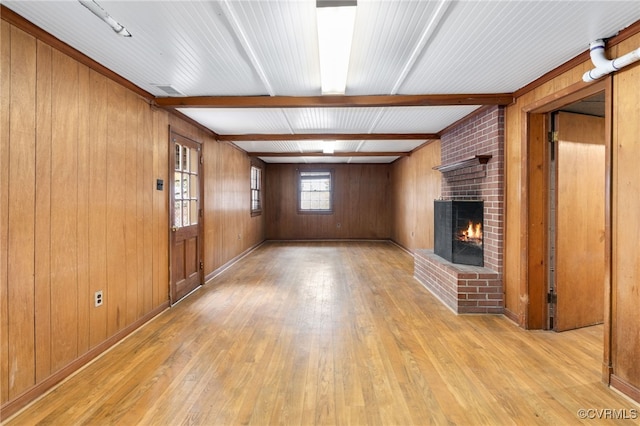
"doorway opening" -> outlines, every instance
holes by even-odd
[[[602,323],[604,318],[605,223],[605,106],[604,91],[547,114],[551,131],[548,157],[549,171],[547,192],[548,198],[547,267],[547,315],[546,328],[555,331],[564,331]]]
[[[523,150],[526,158],[525,181],[526,226],[525,251],[527,260],[525,273],[522,285],[528,301],[525,308],[523,326],[528,329],[569,330],[561,321],[565,307],[561,304],[562,297],[559,293],[564,279],[560,272],[560,243],[567,244],[578,251],[586,244],[577,238],[584,230],[571,226],[569,231],[561,229],[559,213],[567,208],[558,204],[559,200],[568,201],[573,193],[581,191],[571,191],[563,197],[567,192],[559,180],[554,181],[553,193],[550,181],[551,172],[558,180],[557,171],[559,166],[550,161],[552,152],[556,163],[563,158],[553,142],[556,138],[554,114],[566,113],[587,116],[594,115],[604,120],[604,173],[600,169],[590,174],[601,177],[597,185],[604,190],[604,205],[595,209],[604,214],[604,229],[599,232],[599,241],[605,253],[595,263],[602,266],[601,290],[585,290],[581,296],[597,296],[596,291],[603,297],[598,304],[602,309],[603,338],[602,381],[608,384],[611,377],[612,325],[612,296],[611,275],[612,253],[612,217],[611,213],[613,168],[612,163],[612,80],[610,76],[586,87],[580,83],[535,102],[523,108],[523,119],[526,127]],[[590,210],[583,204],[578,204],[569,211],[584,213]],[[597,113],[585,113],[591,107],[597,108]],[[579,261],[579,267],[592,260]],[[570,306],[572,301],[564,297]],[[552,217],[555,223],[549,223]],[[550,208],[555,205],[555,211]]]
[[[525,328],[561,331],[605,322],[605,334],[610,321],[610,273],[610,269],[611,141],[611,79],[604,80],[588,86],[578,85],[523,108],[526,130],[527,184],[526,191],[527,205],[526,272],[525,289],[528,299],[525,314]]]

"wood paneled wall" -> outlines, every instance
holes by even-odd
[[[640,258],[638,246],[640,239],[640,168],[637,163],[640,156],[640,64],[637,63],[614,76],[613,127],[613,161],[612,192],[613,196],[612,215],[612,343],[611,356],[616,387],[622,388],[640,402]],[[618,45],[618,53],[623,54],[640,46],[640,34]]]
[[[295,239],[389,239],[391,234],[390,166],[386,164],[329,164],[311,165],[289,164],[266,164],[265,183],[266,239],[282,240]],[[334,210],[332,214],[299,214],[297,208],[298,168],[303,169],[334,169]]]
[[[207,145],[205,152],[205,201],[206,205],[205,228],[205,271],[213,272],[265,240],[265,214],[251,217],[250,204],[251,199],[250,186],[250,174],[251,160],[246,154],[228,143],[217,143],[213,146]],[[210,166],[206,163],[211,160]]]
[[[1,337],[0,389],[2,404],[13,399],[167,302],[167,193],[155,190],[156,177],[167,181],[167,112],[153,111],[146,102],[119,85],[4,21],[2,25],[2,117],[0,169],[2,173],[0,192],[1,206],[0,297]],[[104,306],[94,307],[93,296],[100,289],[104,295]]]
[[[441,148],[440,141],[433,141],[408,157],[403,157],[392,164],[392,200],[391,205],[393,209],[392,222],[392,240],[409,250],[433,248],[434,241],[433,218],[433,201],[440,198],[441,192],[441,173],[431,168],[441,164]]]
[[[1,20],[0,209],[0,402],[5,408],[28,401],[168,306],[169,266],[168,170],[169,128],[204,145],[204,241],[205,275],[209,275],[264,240],[264,216],[250,217],[249,157],[229,144],[217,142],[213,136],[175,115],[152,108],[144,98],[6,22]],[[104,306],[93,307],[94,292],[104,291]],[[164,191],[156,191],[156,179],[164,179]]]
[[[610,349],[612,384],[640,401],[640,309],[640,289],[640,259],[637,246],[640,230],[637,219],[640,215],[639,187],[640,175],[636,160],[640,154],[640,64],[635,63],[613,75],[612,155],[611,188],[613,196],[611,211],[612,228],[611,243],[612,256],[611,267],[611,306],[605,306],[605,312],[611,311],[612,320],[606,324],[605,341],[605,353],[608,347],[607,336],[611,335],[612,342]],[[506,201],[505,275],[506,307],[523,325],[528,296],[521,285],[527,274],[527,259],[524,241],[527,231],[526,177],[527,166],[526,162],[527,148],[523,143],[527,134],[526,109],[547,99],[556,99],[574,88],[586,87],[581,81],[582,74],[593,67],[590,61],[585,61],[548,82],[518,97],[515,103],[506,109]],[[607,54],[610,59],[625,54],[640,46],[640,35],[637,34],[608,49]]]

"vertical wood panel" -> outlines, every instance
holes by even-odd
[[[415,152],[409,157],[402,158],[392,164],[392,183],[393,187],[391,207],[393,211],[392,218],[393,240],[409,250],[433,248],[433,201],[441,197],[441,173],[432,169],[441,163],[441,146],[439,141],[434,141]]]
[[[104,302],[107,308],[108,314],[107,334],[112,335],[125,326],[126,314],[126,227],[125,223],[126,179],[126,103],[126,92],[124,88],[110,81],[108,85],[108,125],[110,130],[107,142],[107,282],[107,289],[104,295]]]
[[[168,154],[169,134],[168,117],[166,112],[157,112],[157,129],[158,133],[156,137],[157,157],[157,172],[156,176],[162,177],[167,184],[167,188],[162,192],[156,192],[156,231],[158,239],[158,243],[156,247],[158,255],[157,262],[157,279],[156,283],[157,295],[157,301],[156,306],[169,300],[169,253],[168,249],[169,239],[168,235],[169,231],[169,227],[168,190],[170,190],[168,185],[169,179],[168,171],[169,165]]]
[[[162,205],[162,197],[156,192],[154,195],[154,208],[152,237],[153,245],[153,305],[156,306],[161,303],[161,259],[160,242],[162,239],[162,227],[160,215],[157,213]],[[153,146],[153,172],[155,177],[164,176],[168,173],[160,171],[160,151],[167,149],[168,140],[163,144],[160,139],[162,122],[159,118],[160,113],[156,112],[153,117],[153,138],[155,142]],[[165,187],[162,193],[163,195],[171,189],[168,179],[164,179],[164,183]],[[169,227],[168,222],[164,227]],[[166,236],[168,237],[168,228]],[[167,289],[169,284],[167,282]]]
[[[216,162],[216,154],[218,142],[212,141],[205,141],[202,146],[203,154],[203,172],[206,170],[203,187],[204,198],[202,206],[204,214],[204,223],[203,260],[205,264],[205,278],[208,271],[214,271],[216,262],[215,256],[218,251],[216,244],[216,239],[217,231],[215,225],[215,217],[213,210],[215,205],[216,189],[215,180],[208,181],[207,177],[210,173],[215,176],[217,171]]]
[[[520,325],[524,326],[521,306],[520,291],[522,266],[521,261],[521,256],[516,254],[522,252],[521,241],[522,226],[521,219],[521,189],[523,184],[521,180],[522,156],[520,140],[521,126],[521,104],[517,104],[505,108],[505,224],[504,247],[504,271],[503,278],[505,310],[513,320],[515,315]]]
[[[136,243],[135,255],[136,267],[136,276],[135,280],[136,288],[136,304],[135,317],[138,318],[143,314],[144,304],[144,260],[145,256],[144,237],[144,205],[146,190],[144,183],[144,168],[146,161],[144,157],[144,129],[145,117],[144,104],[137,102],[135,115],[136,119],[136,138],[135,161],[137,170],[136,177],[136,213],[135,217]],[[147,186],[151,187],[151,180]]]
[[[8,308],[9,370],[9,398],[14,397],[34,384],[35,377],[34,318],[34,275],[35,271],[34,256],[35,243],[34,238],[35,210],[35,169],[36,53],[36,42],[34,38],[14,28],[11,35],[11,62],[10,115],[9,170],[8,182],[9,186],[8,239],[8,281],[9,285],[7,295]]]
[[[527,218],[527,264],[526,268],[528,280],[528,310],[526,320],[526,328],[541,329],[546,328],[547,315],[545,298],[548,290],[547,277],[548,269],[546,232],[548,224],[547,218],[548,200],[548,157],[546,133],[546,116],[542,114],[530,114],[528,126],[529,142],[527,158],[529,206]]]
[[[78,296],[78,355],[85,353],[90,347],[90,310],[93,306],[93,299],[89,294],[90,290],[89,279],[89,195],[89,148],[91,144],[90,133],[90,117],[89,113],[90,97],[90,73],[88,68],[84,66],[78,66],[78,90],[79,94],[78,115],[78,140],[77,179],[78,183],[77,240]]]
[[[138,148],[137,97],[127,91],[124,99],[126,107],[126,124],[124,137],[125,153],[125,165],[124,202],[123,206],[125,225],[126,279],[125,283],[126,288],[125,297],[126,315],[124,325],[129,324],[136,320],[138,298],[137,277],[137,198],[139,191],[137,184],[137,174],[138,170],[137,157]]]
[[[613,303],[612,356],[614,374],[635,388],[637,397],[640,391],[640,308],[640,256],[638,256],[638,243],[640,237],[640,168],[637,161],[640,156],[640,68],[637,64],[622,71],[614,76],[614,115],[613,160],[614,168],[613,185],[614,203],[612,212],[613,228],[613,250],[612,267]],[[618,45],[618,53],[623,54],[636,48],[640,43],[640,34]]]
[[[51,288],[52,370],[55,371],[67,364],[78,355],[78,327],[77,229],[78,189],[77,162],[78,144],[78,63],[54,50],[52,66],[53,71],[52,112],[53,123],[52,134],[52,171],[55,177],[55,182],[51,188]]]
[[[152,277],[153,281],[152,290],[152,302],[153,306],[157,306],[160,302],[159,280],[160,246],[161,235],[159,232],[159,215],[157,212],[161,205],[161,198],[156,190],[153,199],[152,234]],[[164,175],[159,171],[159,150],[162,145],[159,138],[160,132],[159,125],[160,127],[159,112],[153,114],[152,128],[154,144],[153,143],[152,164],[153,175],[157,178]],[[163,194],[170,190],[169,181],[164,178],[164,187]],[[165,144],[163,148],[167,149]],[[167,239],[168,237],[168,228],[167,230]]]
[[[89,173],[88,177],[90,214],[89,219],[89,269],[90,295],[91,301],[96,291],[103,291],[103,296],[107,298],[104,305],[90,308],[90,347],[94,347],[107,338],[107,307],[109,294],[107,292],[107,184],[107,136],[108,132],[107,95],[107,79],[94,71],[90,72],[91,85],[91,93],[89,107],[90,133],[89,156]]]
[[[412,231],[415,234],[416,213],[415,208],[416,184],[415,180],[416,172],[416,164],[409,156],[408,158],[403,158],[393,164],[394,175],[393,206],[395,210],[394,215],[395,219],[394,226],[394,240],[405,248],[411,249],[413,245]]]
[[[0,96],[0,404],[9,400],[8,347],[9,347],[8,334],[8,240],[9,192],[8,188],[9,176],[10,106],[10,96]],[[4,21],[0,19],[0,93],[7,94],[11,93],[11,26]]]
[[[432,168],[441,163],[441,151],[439,142],[433,142],[412,155],[415,159],[417,168],[416,171],[416,194],[415,203],[416,209],[415,222],[416,220],[414,243],[416,248],[433,248],[434,244],[434,205],[433,201],[440,198],[441,192],[441,184],[442,174]]]
[[[51,374],[51,290],[51,249],[50,245],[51,229],[51,186],[52,172],[51,167],[52,109],[52,70],[51,66],[52,52],[50,47],[38,41],[37,64],[37,97],[38,101],[37,114],[36,165],[35,256],[35,313],[36,381],[40,381],[47,377]]]
[[[138,199],[138,257],[139,279],[139,303],[138,318],[152,309],[152,249],[152,226],[153,191],[155,191],[155,180],[152,173],[153,151],[153,144],[155,143],[151,129],[152,117],[150,108],[144,102],[139,102],[139,110],[138,124],[139,128],[138,141],[138,164],[141,165],[140,169],[138,185],[142,194]]]

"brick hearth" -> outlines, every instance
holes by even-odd
[[[414,255],[415,260],[414,267],[414,276],[446,305],[457,313],[503,313],[503,292],[502,281],[499,274],[487,268],[475,266],[453,264],[434,254],[432,250],[415,250]]]

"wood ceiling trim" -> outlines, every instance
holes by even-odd
[[[62,41],[26,19],[12,10],[0,4],[0,18],[37,39],[95,71],[112,80],[135,93],[150,103],[153,103],[155,97],[151,94],[113,71],[100,64],[66,43]]]
[[[316,96],[211,96],[189,97],[166,97],[154,99],[157,105],[164,108],[315,108],[338,107],[389,107],[412,106],[453,106],[476,105],[510,105],[514,100],[513,94],[507,93],[497,94],[445,94],[423,95],[375,95],[353,96],[330,95]]]
[[[217,139],[221,141],[231,141],[235,142],[254,141],[284,141],[307,140],[387,140],[426,140],[439,139],[439,135],[430,133],[415,133],[407,134],[385,133],[377,133],[373,134],[365,133],[348,134],[334,133],[312,133],[308,134],[252,134],[230,135],[217,135]]]
[[[322,152],[280,152],[276,153],[270,152],[247,152],[247,155],[251,157],[384,157],[409,156],[411,152],[335,152],[332,154],[326,154]]]
[[[590,61],[590,52],[589,49],[583,52],[556,68],[543,75],[530,83],[514,92],[514,98],[518,98],[550,81],[568,71],[578,66],[587,61]],[[606,41],[606,49],[610,48],[635,35],[640,33],[640,21],[637,21],[621,31],[617,35],[612,37]]]

